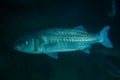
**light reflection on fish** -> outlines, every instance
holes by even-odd
[[[50,29],[46,30],[30,35],[28,35],[28,36],[17,41],[16,42],[15,47],[14,45],[14,49],[18,50],[19,51],[31,54],[46,54],[53,58],[57,59],[58,57],[57,52],[61,52],[74,51],[80,50],[83,51],[88,54],[90,53],[89,48],[93,45],[91,44],[100,43],[109,48],[112,48],[113,47],[111,43],[108,38],[108,31],[110,27],[111,26],[107,26],[103,28],[104,29],[99,32],[100,33],[95,34],[89,33],[85,30],[83,26],[76,26],[78,27],[66,29],[62,28],[64,29],[59,28],[55,29]]]

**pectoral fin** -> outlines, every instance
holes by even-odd
[[[47,55],[55,59],[58,59],[58,57],[57,53],[47,53]]]

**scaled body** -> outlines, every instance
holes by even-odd
[[[51,29],[42,31],[34,34],[35,35],[31,35],[27,38],[24,38],[20,40],[18,40],[15,46],[15,49],[20,51],[32,54],[42,54],[44,53],[54,58],[58,58],[57,53],[57,52],[61,52],[72,51],[81,50],[87,53],[91,53],[89,52],[89,48],[90,48],[92,44],[97,43],[102,43],[104,46],[109,47],[110,47],[111,49],[112,45],[109,40],[107,34],[108,31],[110,27],[108,26],[105,27],[100,33],[96,34],[92,34],[87,32],[82,26],[80,26],[70,29]]]

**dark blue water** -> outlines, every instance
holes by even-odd
[[[119,26],[120,28],[119,20],[120,22],[120,7],[119,5],[120,1],[116,0],[116,15],[113,17],[108,16],[107,13],[112,10],[111,9],[111,0],[72,0],[60,0],[56,1],[52,0],[47,0],[43,1],[39,0],[1,0],[0,3],[0,80],[118,80],[120,79],[120,75],[118,72],[120,69],[120,63],[119,65],[120,57],[120,40],[119,36],[120,32]],[[113,44],[114,48],[110,49],[106,48],[103,46],[99,44],[94,45],[91,49],[90,48],[92,54],[88,55],[80,51],[72,52],[68,52],[64,54],[58,53],[59,57],[59,59],[57,60],[50,57],[46,55],[31,55],[16,51],[11,48],[14,43],[18,38],[35,32],[53,28],[72,28],[81,25],[82,25],[90,32],[98,33],[101,29],[107,25],[111,26],[111,28],[109,32],[109,37],[111,41]]]

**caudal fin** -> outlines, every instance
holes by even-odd
[[[112,48],[113,46],[108,37],[108,32],[110,28],[110,26],[106,26],[106,28],[105,26],[101,32],[100,31],[100,36],[102,40],[101,39],[101,43],[105,46],[109,48]]]

